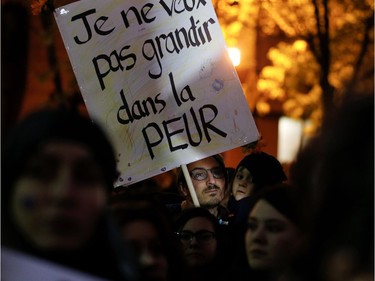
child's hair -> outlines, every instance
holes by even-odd
[[[287,178],[285,174],[282,166],[278,160],[274,157],[264,152],[258,152],[247,155],[243,158],[237,166],[236,174],[240,167],[245,167],[250,173],[252,177],[252,180],[255,185],[254,193],[264,186],[270,186],[281,183],[287,180]]]

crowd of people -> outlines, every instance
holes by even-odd
[[[113,148],[103,130],[88,118],[70,110],[42,110],[32,114],[19,123],[2,149],[2,248],[18,252],[105,280],[163,281],[186,280],[235,280],[241,278],[253,281],[337,281],[373,280],[374,220],[373,206],[374,192],[374,105],[372,97],[344,101],[341,108],[314,139],[300,152],[288,175],[275,157],[264,152],[255,152],[244,156],[230,175],[221,155],[212,155],[186,165],[195,192],[188,188],[185,175],[177,170],[174,202],[169,202],[158,192],[148,192],[147,186],[152,183],[147,180],[115,191],[113,185],[118,175]],[[17,269],[3,268],[3,274],[10,280]],[[199,205],[192,199],[196,196]]]

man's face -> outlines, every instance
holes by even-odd
[[[215,159],[214,157],[209,157],[189,164],[187,167],[191,177],[192,181],[200,206],[208,208],[216,207],[223,200],[225,193],[225,188],[226,184],[225,177],[225,170],[222,169],[220,165]],[[184,195],[191,199],[190,194],[186,186],[182,190]],[[206,174],[208,176],[205,178]]]

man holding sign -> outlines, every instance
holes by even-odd
[[[206,208],[214,215],[218,218],[220,223],[226,224],[228,220],[228,211],[221,203],[225,195],[227,183],[227,177],[223,158],[217,154],[188,164],[187,167],[198,202],[200,206]],[[193,196],[188,188],[186,180],[181,170],[178,180],[178,187],[180,192],[186,200],[174,210],[178,209],[182,210],[187,208],[194,207]]]

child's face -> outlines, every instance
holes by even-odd
[[[249,196],[254,187],[253,179],[251,174],[249,170],[243,166],[240,166],[234,177],[232,187],[232,193],[234,197],[237,201],[245,197]]]

